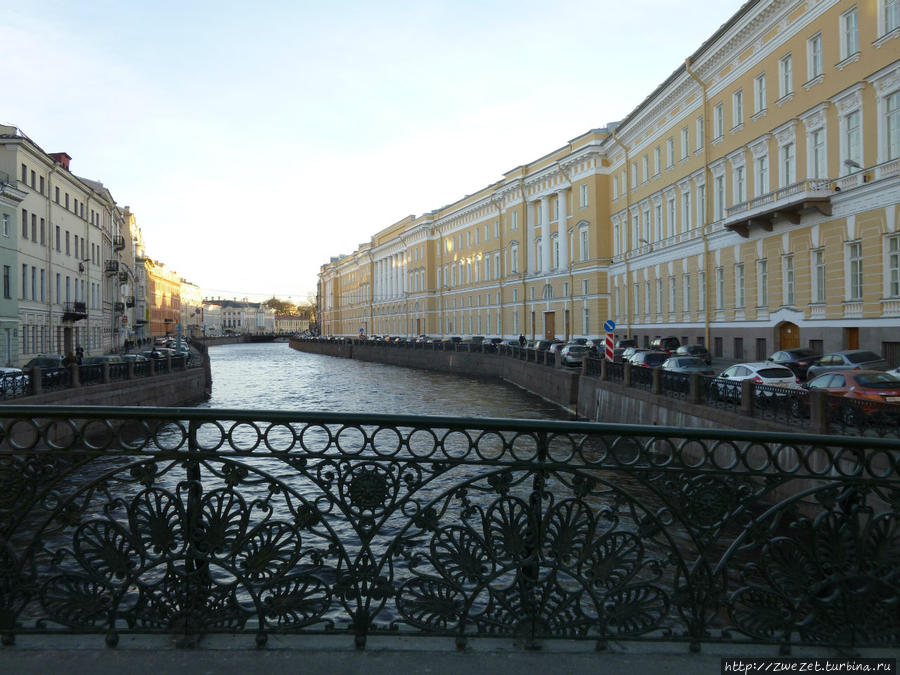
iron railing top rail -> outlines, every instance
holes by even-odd
[[[552,432],[558,434],[613,434],[659,438],[693,438],[705,440],[740,441],[771,443],[787,446],[824,446],[833,445],[849,448],[867,448],[891,451],[900,455],[900,447],[895,440],[882,438],[722,429],[713,429],[576,421],[511,418],[486,418],[356,413],[339,413],[323,411],[303,411],[121,406],[52,406],[0,405],[0,420],[12,418],[138,419],[166,421],[181,420],[197,422],[227,420],[238,422],[252,422],[322,424],[341,424],[353,426],[420,427],[450,429],[477,428],[486,431],[500,430],[518,432]]]

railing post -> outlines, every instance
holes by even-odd
[[[77,363],[73,363],[68,366],[70,374],[70,388],[76,388],[80,387],[80,368]]]
[[[600,373],[600,380],[604,382],[609,380],[609,361],[605,358],[601,358]]]
[[[167,354],[166,357],[166,368],[165,372],[170,375],[173,371],[173,365],[172,358],[171,354]]]
[[[41,394],[43,388],[41,368],[36,366],[31,369],[30,377],[31,389],[33,394]]]
[[[755,385],[752,380],[741,380],[741,413],[751,417],[754,415],[754,405]]]
[[[700,373],[695,372],[690,375],[688,402],[695,404],[699,404],[703,402],[703,389],[702,385],[703,379]]]
[[[810,429],[813,433],[824,434],[828,434],[828,393],[823,390],[810,390],[809,395],[810,421]]]
[[[108,362],[104,362],[102,365],[102,377],[101,379],[102,383],[106,384],[110,382],[110,366]]]
[[[631,387],[632,364],[629,362],[625,362],[623,369],[623,386],[627,387]]]
[[[662,394],[662,376],[661,378],[662,371],[661,367],[652,367],[651,376],[651,393],[656,395]]]
[[[135,371],[135,366],[136,360],[127,360],[126,363],[126,379],[130,380],[134,379]]]

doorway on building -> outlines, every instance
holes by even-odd
[[[785,322],[779,325],[779,349],[784,350],[798,348],[800,347],[800,337],[799,328],[796,324],[789,322]]]
[[[555,312],[544,312],[544,319],[545,339],[550,340],[555,339]]]
[[[416,322],[416,333],[414,333],[418,336],[423,334],[421,327],[421,319],[417,317]]]
[[[859,327],[850,327],[844,329],[844,339],[845,349],[859,349]]]

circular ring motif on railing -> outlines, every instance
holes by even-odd
[[[84,422],[81,428],[80,432],[85,448],[89,450],[116,450],[110,446],[113,446],[116,435],[110,420],[96,420],[92,419]]]
[[[277,454],[282,454],[290,452],[297,444],[298,438],[294,430],[289,424],[281,423],[272,423],[266,429],[263,435],[264,446],[270,451]]]
[[[858,448],[839,448],[835,455],[835,470],[838,475],[849,477],[859,476],[861,474],[866,462],[864,449]]]
[[[709,460],[714,468],[721,470],[732,470],[740,465],[741,454],[739,450],[733,442],[721,441],[723,442],[715,442],[709,450]],[[695,444],[702,445],[699,441],[689,441],[684,445]]]
[[[870,476],[877,478],[889,478],[900,473],[900,453],[892,453],[886,450],[876,450],[866,455],[866,469]],[[881,464],[881,469],[878,468]]]
[[[328,451],[332,446],[336,444],[336,438],[333,437],[331,431],[328,426],[317,424],[307,424],[301,431],[298,437],[300,446],[305,452],[315,455],[321,455]]]
[[[529,432],[516,432],[509,441],[509,451],[512,458],[517,461],[529,461],[537,459],[539,451],[538,440],[534,434]]]
[[[576,450],[576,443],[570,434],[551,434],[548,439],[547,456],[549,461],[562,463],[569,462],[575,456]]]
[[[376,454],[382,457],[393,457],[399,453],[403,446],[403,438],[400,432],[396,428],[383,426],[376,429],[372,435],[372,440],[371,444],[373,449]]]
[[[445,433],[441,440],[441,449],[445,457],[449,459],[463,459],[467,457],[473,446],[473,442],[467,431],[457,430],[450,430]]]
[[[213,421],[206,421],[196,427],[195,432],[195,436],[198,450],[202,451],[211,452],[217,451],[222,447],[226,440],[227,434],[221,422],[217,420]]]
[[[742,458],[744,466],[749,470],[755,472],[764,472],[771,468],[772,460],[770,450],[768,446],[755,443],[749,443],[742,448]]]
[[[410,453],[413,457],[420,458],[427,458],[432,456],[437,450],[439,443],[437,436],[431,429],[425,428],[417,428],[410,433],[407,438],[407,446]]]
[[[805,459],[805,465],[808,471],[816,475],[826,476],[832,473],[834,460],[834,456],[831,448],[819,446],[815,446],[808,449]]]
[[[672,464],[675,457],[679,453],[680,449],[675,446],[672,440],[667,438],[654,437],[648,440],[646,451],[647,458],[652,466],[661,468]]]
[[[483,460],[497,460],[502,458],[506,451],[506,443],[501,433],[493,431],[484,431],[474,440],[474,447],[476,455]]]
[[[35,420],[11,420],[5,431],[5,438],[13,450],[32,450],[36,448],[42,436]],[[23,443],[23,437],[29,441]]]
[[[359,426],[352,426],[348,425],[342,427],[335,436],[334,440],[336,448],[343,454],[354,456],[361,455],[369,444],[369,439],[363,428]]]
[[[262,435],[259,428],[256,423],[243,421],[234,423],[227,431],[226,436],[230,448],[238,452],[252,452],[258,448],[262,441]]]
[[[153,441],[160,450],[169,451],[175,451],[187,445],[189,434],[182,422],[173,420],[167,420],[165,421],[156,421],[152,431]]]
[[[786,445],[782,445],[775,448],[773,461],[775,468],[780,471],[789,474],[798,472],[802,467],[801,454],[799,449],[795,447]]]
[[[70,419],[64,420],[55,419],[49,421],[43,430],[43,438],[49,449],[54,450],[70,450],[78,448],[79,437],[76,422]]]
[[[619,465],[627,466],[636,464],[641,461],[643,447],[637,438],[623,436],[616,439],[611,448],[612,459]]]

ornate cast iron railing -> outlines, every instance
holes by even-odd
[[[187,409],[0,406],[0,632],[6,645],[27,633],[97,633],[113,646],[124,633],[169,633],[186,645],[209,633],[248,633],[262,646],[272,633],[346,633],[361,648],[370,634],[452,636],[459,646],[480,636],[519,638],[526,646],[547,638],[592,639],[601,649],[610,641],[681,641],[697,650],[702,643],[747,642],[779,645],[784,653],[795,645],[896,648],[900,640],[900,491],[897,443],[880,439],[736,432],[565,422]]]

